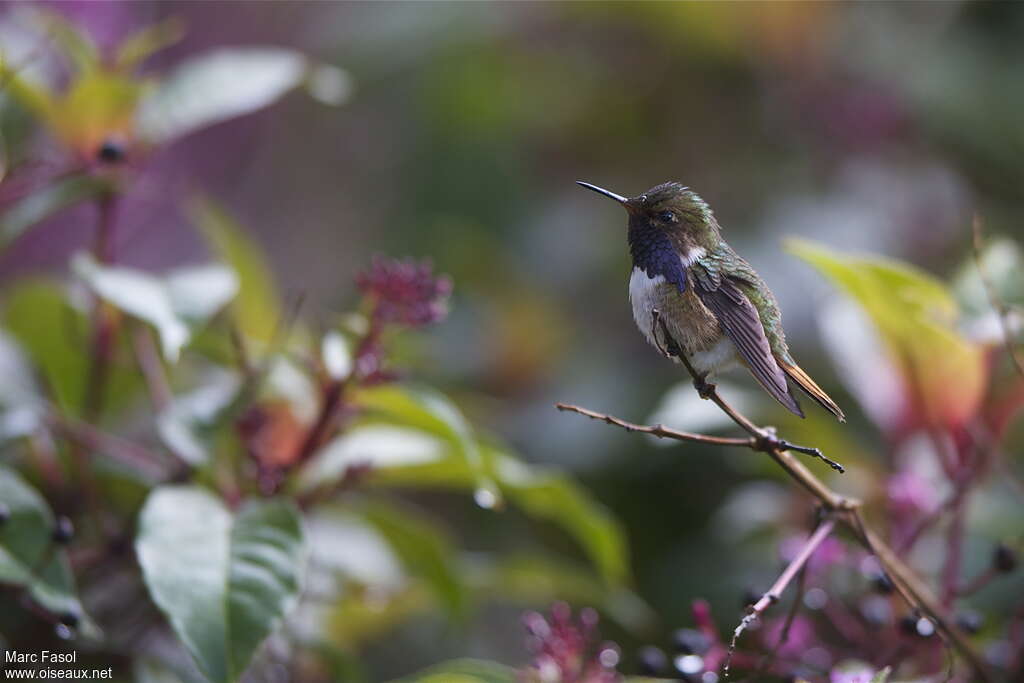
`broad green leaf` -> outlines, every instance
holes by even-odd
[[[98,198],[113,192],[111,181],[86,175],[76,175],[59,180],[20,199],[9,206],[0,217],[0,248],[4,248],[32,226],[63,210],[88,199]]]
[[[13,470],[0,465],[0,499],[7,508],[10,516],[0,528],[0,583],[26,588],[34,600],[44,608],[58,615],[70,612],[81,615],[81,606],[75,594],[73,579],[65,550],[51,543],[51,536],[54,526],[54,517],[49,507],[40,495]]]
[[[515,669],[495,662],[471,659],[458,659],[436,665],[411,676],[397,679],[391,683],[517,683],[520,679]]]
[[[527,464],[495,452],[501,487],[510,501],[531,517],[548,520],[560,526],[580,544],[609,585],[621,585],[629,580],[627,537],[620,525],[604,507],[589,497],[586,491],[563,473]]]
[[[369,523],[386,539],[409,573],[423,578],[439,600],[453,615],[463,616],[467,608],[467,594],[454,564],[455,550],[448,538],[436,527],[420,516],[413,516],[394,506],[381,503],[371,503],[362,510],[362,517]]]
[[[260,643],[276,630],[298,596],[304,563],[304,538],[298,511],[289,503],[279,500],[263,500],[246,503],[235,516],[210,492],[195,486],[165,486],[152,492],[141,513],[136,549],[149,592],[202,670],[214,682],[234,681],[244,672]]]
[[[300,489],[307,490],[329,485],[341,479],[350,467],[368,465],[377,471],[408,466],[438,463],[444,459],[453,457],[452,451],[442,439],[421,430],[387,424],[372,423],[354,427],[322,448],[300,472],[298,483]],[[456,466],[464,469],[464,464],[460,461]]]
[[[282,307],[276,284],[269,265],[259,246],[251,240],[242,227],[219,206],[210,200],[201,197],[193,200],[189,206],[191,217],[213,252],[231,267],[239,279],[239,292],[232,307],[233,314],[240,331],[248,337],[265,342],[270,341],[281,323]]]
[[[163,278],[132,268],[99,264],[91,256],[80,252],[73,258],[72,269],[96,294],[124,312],[148,323],[156,329],[160,338],[164,356],[171,362],[175,362],[192,335],[190,324],[200,324],[229,302],[237,290],[237,281],[231,271],[224,266],[212,265],[180,269]]]
[[[568,476],[556,470],[527,464],[488,447],[483,455],[492,462],[500,489],[511,504],[521,508],[531,517],[549,521],[563,528],[581,546],[609,584],[618,585],[628,580],[628,555],[625,535],[621,527],[606,509],[594,500]],[[468,489],[473,488],[475,480],[472,472],[461,458],[449,457],[429,461],[425,456],[417,463],[411,458],[403,463],[373,469],[368,477],[371,483],[388,486],[433,487]]]
[[[789,244],[789,250],[812,265],[858,303],[873,323],[909,389],[908,401],[915,407],[914,416],[926,425],[948,427],[961,425],[975,414],[982,399],[986,382],[983,349],[962,337],[954,328],[957,312],[956,302],[944,285],[928,275],[906,264],[878,257],[852,257],[838,254],[804,241],[793,240]]]
[[[72,270],[80,278],[99,296],[108,301],[120,310],[152,325],[157,330],[165,357],[172,362],[177,360],[181,350],[191,336],[187,326],[175,313],[166,289],[158,278],[139,270],[123,267],[101,265],[86,253],[79,253],[72,259]]]
[[[232,270],[220,264],[206,264],[179,268],[168,273],[163,279],[171,305],[176,315],[189,322],[201,323],[213,316],[234,298],[238,291],[239,285],[238,279]]]
[[[363,465],[368,466],[367,483],[378,486],[452,489],[478,491],[476,471],[460,453],[452,448],[451,441],[436,433],[417,428],[377,422],[355,426],[320,450],[299,474],[297,486],[301,491],[329,485],[342,477],[348,467]],[[568,476],[556,470],[526,464],[496,449],[478,444],[477,448],[489,472],[493,472],[497,487],[509,502],[521,508],[530,516],[557,524],[576,540],[610,585],[619,585],[628,580],[627,550],[624,532],[608,511],[595,501]],[[432,423],[423,420],[421,427]]]
[[[300,53],[285,49],[264,47],[221,49],[189,59],[175,68],[159,87],[142,101],[137,117],[138,129],[142,138],[154,143],[163,143],[225,120],[256,111],[272,104],[290,90],[302,84],[309,67],[307,59]]]
[[[5,292],[3,318],[4,325],[41,373],[46,383],[62,407],[76,413],[83,395],[88,365],[87,353],[89,332],[81,315],[67,304],[64,294],[58,287],[44,281],[26,281],[16,285]]]
[[[426,388],[389,384],[362,390],[354,395],[353,402],[374,415],[385,416],[390,421],[432,433],[446,440],[466,463],[473,475],[475,482],[474,498],[481,507],[492,508],[501,504],[501,493],[494,480],[489,461],[484,458],[467,421],[457,406],[440,393]]]
[[[200,387],[183,396],[176,396],[169,406],[157,417],[157,430],[160,437],[172,452],[196,466],[204,464],[211,459],[207,441],[207,434],[225,411],[229,408],[239,395],[241,383],[237,377],[224,371],[216,371]]]

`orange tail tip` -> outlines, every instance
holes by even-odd
[[[793,382],[797,384],[801,389],[824,408],[830,412],[841,422],[845,422],[845,415],[839,407],[814,381],[810,376],[795,364],[790,364],[777,359],[778,364]]]

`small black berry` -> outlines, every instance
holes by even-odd
[[[901,631],[907,635],[917,635],[917,622],[919,617],[917,615],[909,614],[902,617],[899,622],[899,627]]]
[[[125,155],[125,151],[122,144],[112,139],[106,139],[97,150],[97,159],[102,162],[107,163],[117,163],[123,160]]]
[[[663,673],[667,666],[667,658],[664,652],[656,646],[645,646],[639,650],[638,655],[640,673],[649,676],[655,676]]]
[[[694,629],[683,628],[676,630],[673,634],[673,643],[677,651],[684,654],[690,654],[703,655],[710,649],[711,643],[707,635]]]
[[[891,580],[885,572],[879,572],[871,579],[872,587],[879,593],[887,595],[893,593],[894,587]]]
[[[56,523],[52,532],[52,539],[55,543],[62,544],[66,544],[70,542],[74,535],[74,528],[70,519],[64,515],[57,518]]]
[[[1017,552],[1004,543],[999,543],[994,550],[992,562],[994,568],[998,571],[1004,573],[1009,573],[1015,570],[1018,564]]]
[[[58,619],[60,623],[71,628],[76,628],[80,621],[80,616],[77,611],[70,609],[60,614]]]
[[[974,610],[968,610],[956,615],[956,624],[965,632],[971,635],[978,633],[982,628],[984,621],[982,614]]]

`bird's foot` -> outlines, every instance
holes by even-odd
[[[664,324],[661,319],[661,315],[659,309],[652,309],[651,328],[650,333],[654,343],[659,352],[666,358],[671,358],[671,357],[667,349],[661,344],[657,332],[659,325],[664,329]]]
[[[695,375],[693,383],[694,387],[701,398],[706,400],[710,399],[716,390],[716,385],[707,381],[707,375]]]
[[[761,430],[762,433],[758,436],[759,450],[771,451],[774,450],[782,451],[786,450],[800,453],[814,457],[823,461],[833,469],[841,473],[845,472],[845,468],[839,463],[826,457],[819,448],[796,445],[778,437],[774,427],[766,427]]]
[[[682,351],[670,333],[658,309],[652,309],[651,336],[657,348],[662,355],[670,359],[682,357]],[[657,331],[660,327],[665,343],[664,347],[660,340]]]

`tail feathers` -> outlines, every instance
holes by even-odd
[[[793,382],[824,408],[830,412],[841,422],[845,422],[845,415],[839,407],[814,381],[810,376],[794,363],[789,363],[776,358],[778,364]]]

